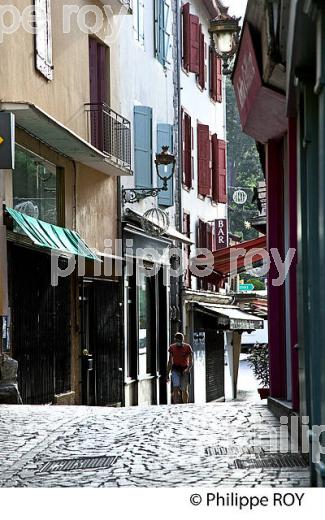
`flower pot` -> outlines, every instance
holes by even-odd
[[[260,396],[261,400],[264,400],[268,398],[270,394],[270,392],[269,388],[260,388],[259,387],[258,392]]]

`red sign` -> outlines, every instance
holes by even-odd
[[[248,117],[262,84],[261,78],[255,52],[249,27],[246,23],[243,33],[239,56],[233,80],[241,122],[243,127],[245,127]]]
[[[286,130],[287,126],[287,122],[285,106],[285,96],[263,84],[249,26],[246,22],[244,28],[239,53],[233,78],[233,83],[237,100],[241,123],[243,129],[245,133],[261,143],[265,143],[274,138],[281,136]]]
[[[228,232],[227,219],[217,219],[215,222],[215,239],[216,249],[217,251],[224,248],[228,247]]]

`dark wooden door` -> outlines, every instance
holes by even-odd
[[[118,283],[112,282],[94,281],[91,285],[88,292],[89,296],[89,350],[93,357],[94,363],[94,372],[93,376],[94,386],[94,396],[93,403],[99,406],[114,405],[122,403],[123,397],[123,372],[119,369],[123,368],[122,349],[121,319],[122,307],[120,306],[119,287]]]
[[[206,349],[206,398],[208,403],[223,397],[224,395],[224,341],[223,334],[217,334],[217,331],[212,329],[205,329]]]
[[[91,139],[92,144],[98,149],[103,150],[104,144],[104,124],[105,126],[103,104],[108,102],[108,78],[107,55],[107,48],[102,44],[93,38],[89,38],[89,66],[90,88],[90,97],[91,109],[90,113]]]

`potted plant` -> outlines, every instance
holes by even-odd
[[[269,351],[267,343],[262,345],[256,344],[253,349],[248,359],[248,361],[253,370],[255,377],[260,383],[262,387],[258,389],[259,394],[261,399],[268,399],[270,392],[269,388],[270,384],[269,369]]]

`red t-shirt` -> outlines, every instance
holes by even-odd
[[[194,353],[190,345],[186,343],[181,344],[183,345],[173,344],[169,347],[169,351],[172,355],[173,362],[173,366],[177,366],[182,368],[186,368],[189,367],[190,363],[190,355]]]

